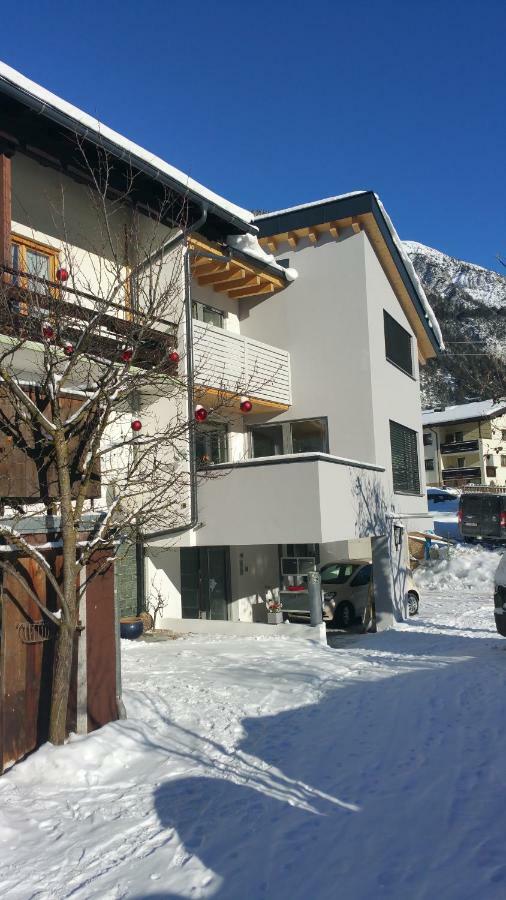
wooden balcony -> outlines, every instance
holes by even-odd
[[[159,319],[160,329],[147,327],[143,313],[128,310],[125,305],[20,271],[4,265],[0,269],[0,328],[2,333],[23,340],[42,343],[41,328],[46,319],[58,327],[64,322],[64,339],[74,344],[81,335],[83,326],[97,318],[83,352],[92,357],[110,360],[120,356],[123,347],[133,345],[135,349],[133,364],[139,368],[150,369],[160,365],[163,360],[163,371],[169,374],[175,374],[178,366],[168,361],[168,350],[176,346],[177,327],[174,323]]]

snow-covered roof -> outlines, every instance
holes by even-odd
[[[228,235],[226,239],[228,245],[233,249],[239,250],[240,252],[249,256],[255,260],[263,263],[279,271],[287,281],[292,282],[298,277],[298,273],[296,269],[282,266],[277,262],[275,256],[266,252],[260,245],[258,239],[255,235],[247,234],[241,234],[237,235]]]
[[[445,349],[441,330],[433,309],[430,305],[417,274],[402,242],[399,237],[395,228],[378,195],[374,194],[393,242],[400,256],[422,306],[427,322],[433,332],[441,350]],[[265,221],[271,218],[289,213],[306,210],[335,202],[360,196],[371,192],[360,190],[322,199],[308,203],[255,216],[255,221]]]
[[[21,91],[41,102],[43,108],[50,107],[87,129],[94,135],[111,142],[119,148],[151,166],[161,174],[169,177],[179,184],[184,191],[196,193],[202,200],[209,202],[222,211],[241,220],[247,229],[253,219],[253,213],[232,203],[204,186],[154,154],[103,124],[94,117],[84,112],[26,77],[0,60],[0,80],[16,86]]]
[[[477,419],[490,418],[503,414],[506,410],[506,400],[497,402],[493,400],[486,400],[484,401],[477,401],[446,407],[443,409],[430,409],[422,411],[422,419],[423,425],[430,425],[443,424],[451,422],[464,421]]]

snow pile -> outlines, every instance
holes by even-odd
[[[493,594],[494,576],[502,555],[500,551],[493,551],[479,547],[457,546],[449,549],[448,559],[426,561],[415,571],[414,578],[421,591],[428,590],[455,594],[462,590]]]
[[[243,253],[275,268],[282,272],[287,281],[291,282],[297,279],[298,273],[296,269],[292,268],[286,268],[278,264],[274,255],[266,252],[260,245],[257,237],[250,234],[241,234],[237,235],[229,235],[226,239],[227,243],[232,249],[236,249]]]

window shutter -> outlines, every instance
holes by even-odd
[[[413,366],[411,340],[411,335],[388,313],[384,310],[384,323],[385,345],[386,358],[408,374],[413,376]]]
[[[390,421],[390,432],[392,463],[393,481],[394,491],[407,493],[420,494],[420,484],[417,433],[397,423]]]

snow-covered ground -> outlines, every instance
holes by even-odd
[[[0,780],[0,891],[2,898],[137,898],[216,898],[220,900],[373,900],[493,899],[506,897],[506,862],[501,836],[506,819],[504,797],[506,641],[495,634],[490,575],[495,560],[480,561],[474,556],[460,580],[451,561],[439,572],[438,593],[422,589],[421,616],[382,635],[337,637],[334,649],[285,638],[191,638],[163,643],[124,643],[123,651],[128,721],[112,724],[87,738],[74,738],[62,749],[46,746]],[[481,581],[468,573],[481,567]]]

